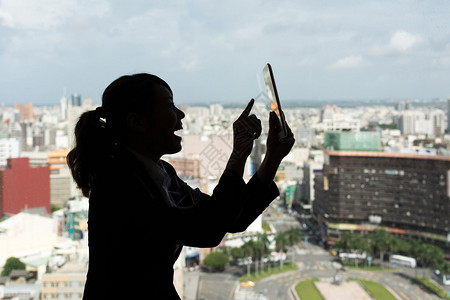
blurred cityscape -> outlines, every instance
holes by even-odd
[[[416,256],[414,262],[425,277],[433,278],[449,292],[443,281],[432,277],[438,267],[445,272],[450,255],[450,99],[442,100],[378,101],[370,103],[347,102],[326,104],[291,102],[283,110],[296,139],[295,145],[278,170],[275,180],[280,190],[280,196],[244,233],[227,235],[217,249],[201,249],[185,247],[175,266],[175,284],[182,299],[289,299],[289,287],[302,279],[316,277],[332,277],[336,272],[335,256],[343,249],[341,240],[349,233],[370,236],[382,229],[399,240],[430,244],[439,248],[445,259],[431,266],[425,258]],[[75,186],[66,163],[66,156],[73,143],[74,126],[82,112],[97,108],[92,99],[84,99],[78,94],[62,97],[58,106],[35,106],[31,103],[0,107],[0,272],[0,299],[81,299],[89,260],[87,242],[87,215],[89,203]],[[179,105],[186,115],[181,133],[183,146],[181,153],[162,157],[173,165],[182,179],[206,193],[211,193],[225,167],[232,148],[232,123],[244,108],[223,104]],[[260,287],[240,285],[239,278],[258,269],[255,257],[232,255],[224,273],[205,276],[204,258],[212,251],[230,253],[253,240],[257,240],[263,234],[267,235],[269,251],[258,258],[267,263],[294,262],[301,272],[283,281],[262,282]],[[411,269],[404,269],[403,277],[396,278],[394,273],[374,279],[389,287],[401,299],[434,299],[432,295],[419,288],[415,292],[404,276],[418,276]],[[247,181],[256,171],[264,155],[266,133],[257,140],[247,164],[244,177]],[[384,258],[382,251],[366,249],[353,258],[369,265],[373,260],[389,265],[389,258]],[[251,111],[263,121],[263,133],[268,129],[268,105],[258,100]],[[298,243],[280,248],[277,234],[290,231],[297,228]],[[390,254],[408,254],[397,248],[384,251]],[[8,271],[13,261],[19,266]],[[111,230],[120,223],[111,223]]]

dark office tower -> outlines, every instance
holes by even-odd
[[[71,98],[71,102],[72,106],[81,106],[82,102],[81,101],[81,95],[80,95],[76,93],[75,93],[73,94],[72,94]]]
[[[330,243],[344,230],[366,232],[382,227],[395,234],[425,239],[442,245],[450,240],[450,157],[444,156],[421,155],[372,151],[340,151],[330,150],[325,152],[325,160],[323,174],[316,175],[315,182],[315,192],[314,213],[327,222]]]

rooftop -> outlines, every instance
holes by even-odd
[[[405,153],[391,152],[367,151],[346,151],[326,150],[325,153],[330,156],[353,157],[370,157],[393,158],[417,159],[426,160],[433,160],[446,161],[450,161],[450,156],[432,155],[425,155]]]

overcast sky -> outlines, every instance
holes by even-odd
[[[246,102],[260,92],[258,78],[266,61],[272,64],[281,98],[288,100],[315,100],[402,99],[450,97],[450,1],[360,1],[236,0],[226,1],[204,0],[157,1],[69,0],[0,0],[0,102],[9,105],[14,103],[57,104],[66,87],[67,94],[78,93],[99,103],[104,89],[111,81],[124,74],[147,72],[159,75],[171,85],[177,103],[220,102]]]

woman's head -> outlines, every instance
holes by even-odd
[[[166,82],[157,76],[145,73],[129,75],[122,76],[111,83],[105,90],[102,97],[102,104],[103,116],[106,121],[106,128],[109,134],[115,143],[128,144],[127,140],[129,133],[126,122],[127,117],[130,113],[141,114],[150,114],[154,109],[156,102],[156,95],[160,86],[164,87],[172,94],[170,87]]]
[[[175,135],[174,131],[181,129],[181,120],[185,114],[174,106],[172,90],[165,81],[154,75],[142,73],[140,74],[122,76],[111,83],[105,90],[103,94],[101,108],[83,113],[78,122],[75,129],[75,146],[68,155],[67,160],[68,164],[71,169],[73,177],[85,196],[89,195],[92,181],[98,170],[102,168],[106,158],[112,154],[112,150],[116,145],[128,147],[152,159],[156,160],[165,154],[174,153],[181,150],[181,138]]]

